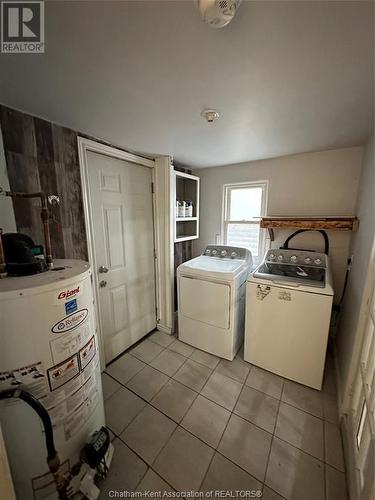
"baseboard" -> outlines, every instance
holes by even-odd
[[[172,328],[170,327],[168,327],[159,323],[158,323],[156,327],[157,330],[169,335],[172,335],[173,333]]]
[[[177,337],[178,335],[178,311],[175,311],[174,316],[174,333],[175,333]]]

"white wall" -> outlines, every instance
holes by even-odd
[[[14,215],[13,206],[11,198],[6,197],[0,195],[0,228],[2,228],[4,232],[16,232],[16,224]],[[9,183],[6,164],[2,138],[1,127],[0,128],[0,187],[6,190],[9,190]]]
[[[221,228],[223,185],[229,183],[262,180],[269,180],[267,215],[276,216],[311,216],[354,215],[363,153],[363,147],[349,148],[302,154],[220,167],[201,169],[193,172],[201,178],[200,219],[200,238],[194,242],[193,250],[195,255],[199,254],[207,244],[216,242],[216,236],[221,234]],[[331,246],[330,255],[332,261],[336,295],[336,300],[341,292],[349,250],[351,232],[328,231]],[[322,249],[320,233],[309,233],[297,237],[292,244],[313,249]],[[278,248],[292,231],[275,230],[275,240],[271,245]]]
[[[362,300],[371,251],[375,233],[375,167],[374,136],[372,136],[366,147],[363,162],[362,173],[358,193],[357,213],[360,219],[359,231],[352,238],[350,253],[354,255],[353,264],[349,279],[341,316],[336,344],[338,361],[341,394],[344,395],[346,383],[353,351],[354,342],[356,337]]]

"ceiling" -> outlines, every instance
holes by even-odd
[[[46,51],[44,55],[0,55],[0,102],[42,117],[140,153],[173,155],[179,163],[196,168],[230,164],[302,152],[363,144],[370,134],[373,116],[374,60],[374,4],[370,1],[243,1],[232,24],[217,31],[202,22],[193,1],[152,1],[46,2]],[[220,112],[220,120],[210,125],[199,116],[204,107],[213,107]]]

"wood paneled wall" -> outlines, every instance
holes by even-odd
[[[77,141],[77,136],[83,134],[24,113],[0,105],[0,119],[9,181],[11,190],[29,192],[42,190],[47,194],[58,194],[60,198],[60,206],[51,207],[51,232],[53,257],[58,258],[88,259],[83,207]],[[13,203],[18,231],[30,235],[37,245],[44,243],[40,218],[40,200],[14,199]],[[192,258],[192,241],[174,243],[174,255],[175,271],[180,264]],[[177,308],[177,289],[175,283],[175,303]],[[190,173],[187,169],[177,167],[177,169]]]
[[[58,194],[60,198],[60,206],[51,207],[51,232],[53,257],[58,258],[74,258],[87,260],[87,248],[83,208],[77,142],[77,132],[15,110],[0,105],[0,119],[9,181],[11,190],[28,192],[43,191],[47,194]],[[42,229],[40,219],[40,203],[38,199],[32,200],[13,199],[13,203],[18,231],[29,235],[38,245],[43,243]]]

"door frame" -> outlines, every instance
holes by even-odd
[[[95,259],[93,235],[93,221],[91,216],[90,203],[90,194],[88,178],[88,171],[89,167],[87,153],[92,152],[144,166],[152,169],[152,185],[155,186],[155,161],[144,157],[140,156],[79,136],[77,137],[81,180],[83,204],[85,223],[88,254],[88,259],[92,269],[92,276],[94,300],[94,305],[99,342],[99,347],[101,370],[105,370],[104,341],[102,323],[99,305],[98,278],[96,271],[97,263]],[[152,188],[153,212],[153,232],[154,248],[155,288],[156,312],[155,310],[156,325],[159,321],[158,312],[160,310],[159,301],[158,285],[160,271],[157,263],[158,247],[157,226],[156,221],[158,218],[158,205],[154,190]]]
[[[375,282],[375,239],[374,237],[364,285],[364,292],[362,298],[359,317],[356,330],[356,335],[349,370],[348,381],[343,391],[343,400],[340,413],[342,418],[341,425],[343,433],[344,443],[344,450],[346,453],[347,465],[347,479],[349,487],[349,495],[351,499],[355,500],[359,499],[358,494],[359,491],[358,472],[355,467],[356,463],[356,453],[354,442],[353,412],[353,401],[356,395],[356,383],[361,371],[361,367],[364,361],[362,357],[365,345],[368,340],[366,337],[366,322],[370,314],[371,300],[374,296]],[[375,490],[375,482],[373,479],[372,488],[372,494]],[[370,454],[369,460],[375,460],[375,456]],[[368,418],[374,418],[369,411]],[[375,447],[375,441],[370,446]],[[369,356],[374,354],[369,351]]]

